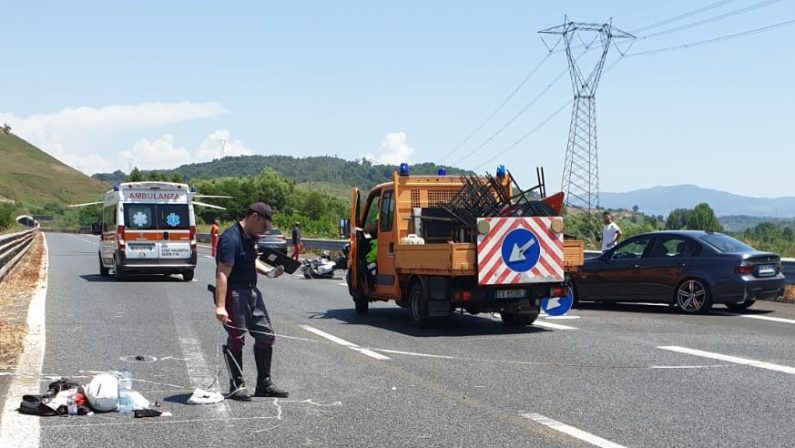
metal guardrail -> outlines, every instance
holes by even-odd
[[[0,282],[4,277],[26,253],[31,246],[36,230],[35,229],[11,234],[0,237]]]
[[[795,284],[795,258],[782,258],[783,272],[787,280],[787,284]]]

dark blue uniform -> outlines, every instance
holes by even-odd
[[[245,343],[245,329],[249,330],[255,341],[255,351],[259,348],[271,347],[275,341],[275,337],[270,319],[261,294],[257,287],[257,274],[255,263],[257,256],[256,238],[248,238],[239,222],[224,231],[220,238],[217,249],[216,262],[231,265],[232,269],[227,280],[227,291],[225,301],[226,310],[229,315],[230,323],[225,327],[228,334],[227,347],[236,354],[241,352]]]

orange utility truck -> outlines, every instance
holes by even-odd
[[[437,175],[409,175],[407,165],[402,164],[400,172],[394,172],[391,181],[375,186],[363,201],[357,188],[353,193],[347,283],[358,314],[367,314],[370,302],[394,300],[397,304],[410,310],[411,321],[418,326],[424,326],[433,318],[447,317],[460,308],[470,313],[499,312],[505,325],[530,325],[538,317],[542,298],[566,296],[568,275],[579,269],[583,262],[583,242],[564,236],[564,222],[561,214],[563,192],[546,197],[542,173],[536,187],[522,192],[505,168],[499,167],[496,176],[451,176],[441,172]]]

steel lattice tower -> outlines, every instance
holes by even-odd
[[[564,166],[561,190],[566,194],[566,207],[573,206],[591,212],[599,207],[599,179],[597,145],[595,95],[609,48],[618,39],[634,39],[634,36],[612,26],[611,22],[603,24],[569,22],[564,19],[565,24],[540,31],[542,42],[545,35],[561,35],[564,43],[569,66],[574,96],[570,128]],[[592,45],[598,41],[601,45],[601,53],[597,58],[591,71],[586,75],[578,64],[578,59],[591,50]],[[572,51],[582,47],[583,53],[576,57]],[[557,44],[551,48],[547,45],[549,51],[554,51]]]

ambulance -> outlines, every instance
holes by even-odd
[[[113,275],[117,280],[128,274],[181,274],[184,281],[192,281],[197,263],[196,225],[193,199],[195,192],[187,184],[164,182],[125,182],[116,185],[104,195],[101,221],[93,233],[100,235],[99,254],[99,272],[102,277]]]

